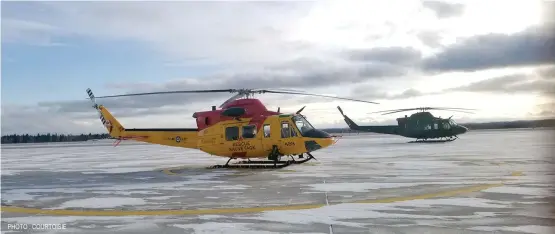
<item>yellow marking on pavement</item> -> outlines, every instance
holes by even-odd
[[[498,184],[490,184],[480,185],[463,188],[444,191],[439,192],[435,193],[424,194],[411,196],[398,197],[379,199],[364,200],[353,202],[356,203],[391,203],[403,201],[415,200],[428,199],[438,197],[444,197],[460,195],[469,193],[476,192],[490,188],[495,187],[504,186],[500,183]]]
[[[318,208],[323,206],[323,204],[312,204],[308,205],[277,206],[263,207],[241,208],[206,209],[190,210],[129,210],[125,211],[121,210],[80,210],[58,209],[46,209],[30,208],[6,206],[2,206],[2,212],[22,213],[31,214],[57,215],[70,216],[158,216],[181,215],[192,215],[215,214],[238,213],[251,213],[267,211],[286,210],[297,210]]]
[[[171,171],[175,169],[173,169],[163,169],[162,172],[168,175],[177,175],[179,174],[173,172]]]
[[[8,206],[2,206],[2,212],[22,213],[31,214],[61,215],[70,216],[145,216],[168,215],[191,215],[214,214],[239,213],[249,213],[280,210],[294,210],[311,209],[323,207],[326,204],[311,204],[307,205],[273,206],[264,207],[242,208],[205,209],[191,210],[139,210],[135,211],[109,210],[80,210],[58,209],[43,209]],[[352,203],[390,203],[402,201],[421,199],[426,199],[441,196],[453,196],[477,191],[497,186],[501,186],[503,184],[490,184],[486,185],[475,186],[459,189],[435,193],[412,196],[388,198],[383,199],[367,200],[351,202]]]
[[[512,172],[511,175],[512,176],[521,176],[524,174],[520,171],[514,171],[516,172]]]
[[[30,214],[74,216],[159,216],[182,215],[194,215],[217,214],[242,213],[252,213],[268,211],[287,210],[298,210],[320,208],[327,204],[308,204],[306,205],[267,206],[265,207],[238,208],[204,209],[189,210],[185,209],[177,210],[99,210],[55,209],[48,209],[32,208],[9,206],[1,206],[1,212],[21,213]],[[494,184],[484,184],[433,193],[417,195],[377,199],[355,201],[345,203],[391,203],[403,201],[427,199],[438,197],[443,197],[454,196],[476,192],[490,188],[502,186],[505,183],[496,183]],[[510,175],[518,175],[523,174],[520,172],[514,172]]]

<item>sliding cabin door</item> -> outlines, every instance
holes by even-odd
[[[231,153],[231,156],[235,158],[243,158],[254,157],[263,153],[262,145],[257,135],[258,131],[256,125],[245,122],[246,123],[224,125],[224,143],[223,145],[226,150]]]

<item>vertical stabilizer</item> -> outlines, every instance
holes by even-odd
[[[125,131],[124,127],[121,125],[103,105],[98,105],[96,102],[95,96],[90,88],[89,87],[86,91],[90,99],[93,104],[93,108],[94,108],[98,111],[99,115],[99,117],[102,123],[108,131],[111,136],[115,138],[118,138],[122,136],[124,131]]]
[[[358,130],[359,128],[359,127],[354,121],[344,114],[343,110],[339,107],[341,106],[337,106],[338,109],[341,114],[344,118],[345,121],[350,128],[354,130]]]

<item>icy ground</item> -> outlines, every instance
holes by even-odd
[[[277,170],[252,171],[240,170],[204,169],[205,166],[225,163],[226,159],[210,156],[199,151],[126,142],[114,148],[109,141],[78,143],[14,145],[2,145],[2,205],[48,209],[94,210],[175,210],[254,207],[306,204],[325,204],[325,191],[332,205],[311,209],[254,212],[223,214],[216,213],[179,215],[102,217],[98,216],[55,216],[2,212],[2,233],[30,233],[8,230],[8,224],[66,224],[67,230],[52,230],[37,233],[312,233],[329,233],[329,225],[333,224],[333,233],[493,233],[554,233],[555,216],[551,202],[555,199],[554,175],[555,130],[509,130],[471,131],[451,143],[409,144],[410,139],[393,136],[368,134],[345,136],[335,146],[313,153],[318,160]],[[484,190],[472,192],[464,189],[479,185],[486,185]],[[354,203],[369,200],[375,203]]]

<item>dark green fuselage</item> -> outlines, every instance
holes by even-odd
[[[430,112],[419,112],[407,117],[407,116],[397,119],[399,125],[373,126],[360,126],[355,123],[348,117],[344,115],[346,122],[352,130],[385,134],[398,135],[411,138],[424,139],[432,139],[437,138],[452,137],[466,132],[468,128],[457,124],[452,119],[445,119],[434,117]]]

